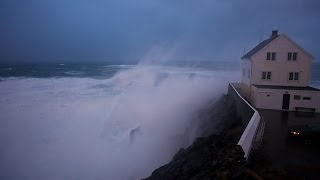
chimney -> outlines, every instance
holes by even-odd
[[[269,38],[274,39],[278,36],[278,30],[273,30],[272,33],[271,37]]]

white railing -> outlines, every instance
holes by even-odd
[[[241,99],[243,101],[254,111],[254,113],[251,118],[244,131],[238,143],[242,148],[245,154],[245,158],[248,158],[250,153],[253,146],[254,140],[255,139],[257,134],[259,134],[261,133],[258,133],[259,125],[261,121],[261,118],[257,110],[241,96],[234,86],[230,83],[229,83],[230,85],[236,93]]]

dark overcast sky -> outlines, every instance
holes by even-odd
[[[270,35],[272,29],[275,28],[288,35],[311,53],[318,60],[320,56],[320,0],[314,0],[170,0],[0,0],[0,62],[54,62],[113,61],[136,61],[155,51],[159,53],[156,57],[166,54],[167,59],[186,60],[239,60],[244,48],[248,50]]]

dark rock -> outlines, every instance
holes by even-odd
[[[242,169],[238,167],[244,167],[246,161],[244,157],[244,153],[241,147],[232,143],[222,140],[225,138],[215,135],[213,135],[206,138],[198,138],[189,148],[185,149],[180,149],[173,159],[170,163],[155,170],[149,178],[147,178],[148,180],[167,179],[191,179],[195,180],[206,179],[221,179],[234,177],[242,173],[238,172]],[[218,141],[217,139],[222,139]]]
[[[194,122],[186,131],[193,131],[196,126],[198,136],[201,136],[195,140],[192,145],[185,149],[182,148],[176,153],[171,162],[157,169],[146,179],[151,180],[180,180],[189,179],[187,180],[225,179],[236,178],[243,174],[245,170],[246,160],[244,157],[244,152],[240,146],[236,145],[244,129],[242,122],[236,118],[236,112],[234,102],[227,94],[217,101],[210,104],[199,113],[199,117],[195,118]]]

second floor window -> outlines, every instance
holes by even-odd
[[[288,54],[288,58],[286,58],[290,61],[296,61],[297,59],[297,52],[289,52]]]
[[[271,72],[262,72],[262,79],[265,80],[271,80]]]
[[[271,53],[272,57],[271,59],[273,60],[276,60],[276,53],[274,52]]]
[[[291,60],[292,60],[292,53],[290,51],[288,54],[288,58],[286,59]]]
[[[290,72],[289,75],[289,80],[292,81],[294,80],[295,81],[299,80],[299,72]]]
[[[276,53],[274,52],[267,52],[267,60],[276,60]]]
[[[297,53],[295,51],[293,54],[292,60],[295,61],[297,60]]]

